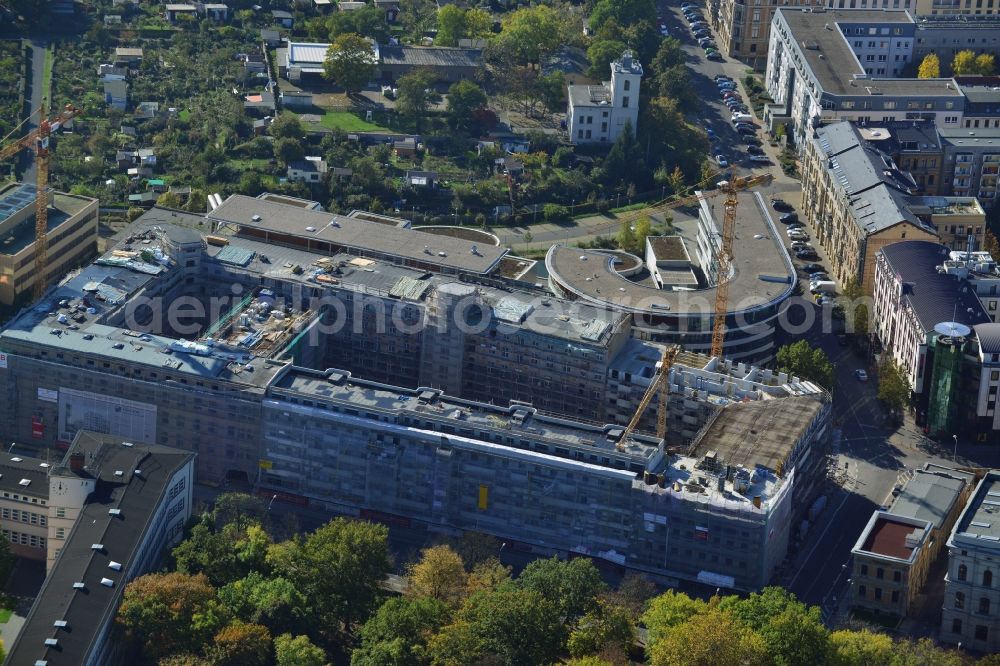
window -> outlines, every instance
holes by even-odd
[[[861,575],[866,576],[868,575],[868,565],[866,564],[862,564],[860,568],[860,571]]]
[[[951,631],[955,634],[962,634],[962,620],[957,618],[952,620],[952,626]]]
[[[893,591],[891,597],[891,601],[896,604],[899,600],[899,591],[897,590]]]
[[[982,581],[982,586],[988,588],[992,586],[992,578],[993,578],[991,570],[988,569],[983,572]],[[999,373],[995,370],[991,375],[996,375]],[[990,304],[995,306],[995,302]]]
[[[876,568],[876,578],[879,579],[883,579],[884,577],[884,569],[880,567]]]
[[[624,82],[623,86],[623,90],[627,92],[630,90],[630,80],[626,79]]]
[[[988,640],[988,630],[987,626],[981,625],[977,625],[975,631],[975,639],[977,640],[984,641]]]
[[[960,610],[964,610],[965,600],[965,596],[963,592],[956,592],[954,600],[954,608]]]
[[[981,614],[988,615],[990,611],[990,599],[987,597],[981,597],[979,601],[979,605],[978,612]]]
[[[876,601],[880,601],[882,598],[882,588],[875,588],[875,590],[874,597]]]
[[[899,570],[893,572],[893,581],[899,583],[897,582],[901,582],[901,571],[897,571]]]
[[[866,586],[861,584],[858,588],[858,596],[863,599],[867,598],[866,597]]]
[[[624,96],[622,102],[622,108],[628,108],[629,106],[629,96]]]
[[[967,578],[967,566],[964,564],[959,564],[957,576],[959,581],[965,581]]]

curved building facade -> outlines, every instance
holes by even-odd
[[[642,281],[629,280],[616,270],[614,258],[602,253],[559,245],[552,246],[545,259],[550,291],[561,297],[632,314],[634,337],[650,341],[681,344],[690,351],[710,353],[717,284],[716,257],[721,240],[722,200],[702,198],[693,248],[697,260],[693,261],[687,251],[688,244],[681,236],[648,238],[645,259],[650,278]],[[729,285],[724,355],[728,358],[761,364],[772,360],[775,354],[775,337],[778,321],[795,289],[796,272],[764,200],[758,193],[739,194],[732,272],[728,277]]]

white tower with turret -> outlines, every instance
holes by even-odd
[[[634,133],[637,127],[639,91],[643,70],[641,65],[627,49],[619,59],[611,63],[611,81],[603,82],[600,86],[580,85],[569,85],[568,91],[567,127],[571,141],[575,143],[614,142],[629,122]]]

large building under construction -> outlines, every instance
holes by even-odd
[[[83,429],[195,451],[200,480],[241,479],[295,501],[317,503],[342,512],[374,512],[449,529],[486,531],[545,550],[582,552],[677,577],[698,578],[703,570],[736,588],[761,585],[784,552],[784,526],[824,455],[827,397],[818,387],[785,375],[687,353],[671,368],[668,444],[640,437],[621,442],[623,429],[653,377],[662,349],[632,337],[630,314],[563,300],[495,273],[506,251],[362,217],[342,217],[267,200],[233,197],[206,217],[155,208],[127,228],[107,252],[18,315],[0,334],[0,438],[41,448],[64,447]],[[649,539],[684,507],[709,512],[699,526],[719,534],[718,561],[709,552],[701,569],[671,564]],[[575,502],[597,507],[570,526],[547,516]],[[740,535],[754,542],[742,566],[723,550]],[[674,522],[679,560],[700,557],[681,545],[691,531]],[[628,512],[630,522],[616,527],[610,511]],[[655,409],[648,410],[646,428],[655,421]]]

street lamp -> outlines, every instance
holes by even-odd
[[[503,550],[507,545],[507,542],[503,542],[500,547],[498,551],[498,561],[500,560]]]
[[[954,441],[953,456],[953,463],[955,463],[957,458],[957,451],[958,439],[957,435],[952,435]]]
[[[273,495],[271,499],[268,504],[267,509],[268,513],[270,511],[274,501],[275,501],[278,496],[277,494],[273,494]]]

